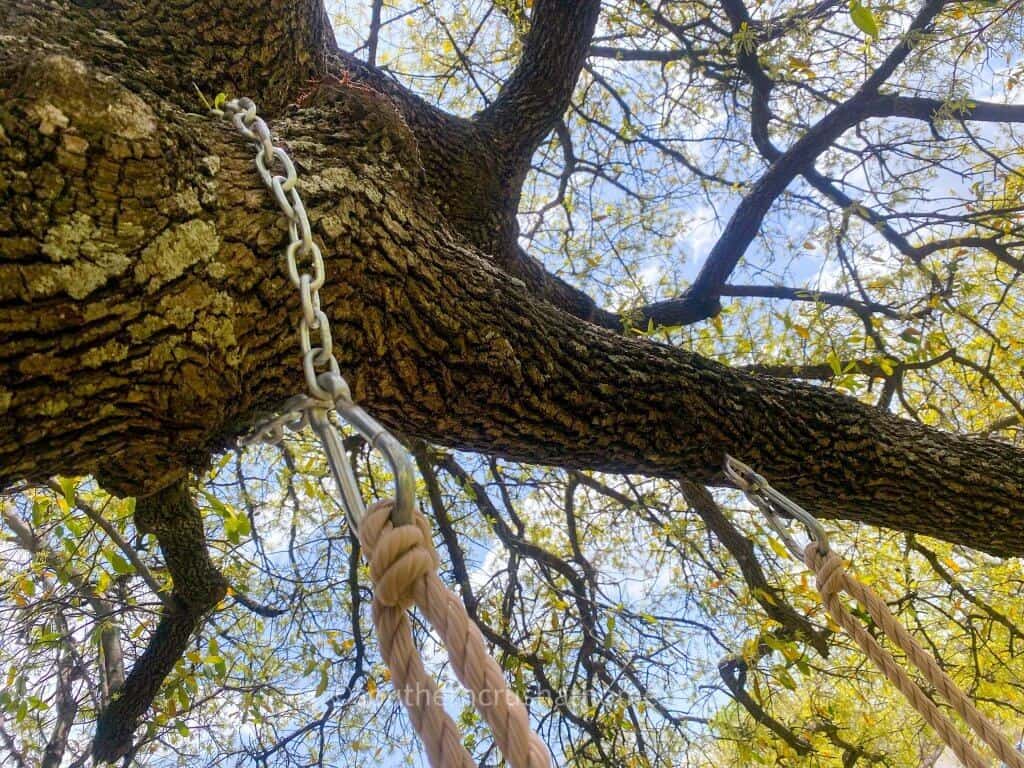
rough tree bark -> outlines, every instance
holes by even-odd
[[[780,489],[822,513],[924,533],[1004,555],[1024,553],[1024,463],[1009,445],[947,434],[898,419],[828,391],[734,371],[684,351],[617,335],[586,320],[592,310],[522,277],[508,259],[512,224],[496,239],[470,224],[507,218],[521,172],[509,173],[509,151],[525,156],[559,112],[538,106],[531,77],[550,77],[549,67],[522,66],[493,107],[471,120],[444,115],[334,49],[316,0],[251,4],[239,29],[240,3],[121,3],[109,8],[20,0],[4,10],[5,44],[0,52],[0,334],[0,483],[61,473],[94,473],[115,492],[144,495],[166,487],[222,448],[257,415],[300,388],[293,320],[297,304],[278,263],[284,228],[252,168],[250,147],[200,112],[192,87],[253,93],[300,164],[301,187],[330,266],[325,305],[334,322],[340,359],[358,397],[388,424],[412,436],[529,461],[721,482],[721,456],[729,451],[760,468]],[[588,37],[597,3],[579,3],[585,18],[557,39],[526,45],[525,56]],[[535,18],[565,22],[563,3],[537,3]],[[465,190],[476,190],[479,209],[474,219]],[[565,57],[578,71],[583,54]]]
[[[823,389],[732,370],[688,352],[617,334],[618,320],[546,271],[517,245],[516,205],[531,155],[561,117],[583,62],[599,9],[598,1],[536,0],[521,62],[492,105],[471,119],[444,114],[336,48],[320,0],[99,1],[12,0],[0,12],[0,487],[57,473],[94,474],[110,491],[140,496],[136,524],[157,534],[173,574],[175,591],[148,648],[99,722],[95,752],[104,759],[126,754],[134,725],[204,614],[223,594],[224,582],[206,557],[201,522],[180,483],[259,416],[302,388],[295,330],[297,300],[281,269],[282,220],[253,169],[251,149],[230,128],[203,115],[193,89],[253,96],[299,165],[301,191],[329,264],[323,304],[334,325],[338,356],[356,397],[392,428],[430,441],[535,462],[720,482],[723,454],[730,452],[759,468],[782,490],[820,513],[937,536],[1000,555],[1024,555],[1024,465],[1020,452],[1005,444],[948,434],[913,424]]]

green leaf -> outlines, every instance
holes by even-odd
[[[237,517],[227,517],[224,522],[224,530],[227,537],[231,543],[236,545],[240,543],[240,538]]]
[[[32,517],[33,525],[37,527],[44,523],[48,506],[44,500],[40,499],[34,499],[32,506]]]
[[[797,684],[787,670],[781,667],[776,667],[775,670],[778,680],[783,686],[789,690],[794,691],[797,689]]]
[[[59,482],[64,495],[64,498],[69,507],[73,507],[75,503],[74,498],[76,489],[76,485],[73,478],[60,478]]]
[[[223,502],[210,492],[204,490],[203,495],[209,504],[212,510],[221,517],[226,519],[232,516],[232,512]]]
[[[67,527],[76,538],[81,538],[86,532],[88,528],[88,522],[83,518],[68,516],[65,520]]]
[[[117,574],[129,574],[134,572],[133,566],[123,557],[118,553],[108,549],[104,554],[109,563]]]
[[[849,7],[850,17],[854,24],[863,32],[871,38],[877,39],[880,33],[880,28],[874,15],[870,9],[864,6],[857,0],[851,0]]]

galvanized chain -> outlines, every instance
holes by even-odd
[[[291,397],[283,404],[278,415],[257,424],[254,430],[240,439],[239,444],[243,446],[250,446],[260,443],[276,445],[282,441],[286,429],[295,432],[303,431],[309,424],[308,410],[319,402],[307,395],[302,394]]]
[[[268,125],[257,113],[256,105],[251,99],[244,97],[226,101],[222,107],[211,110],[216,116],[230,119],[239,133],[256,144],[255,163],[259,174],[289,223],[289,243],[285,251],[287,273],[292,284],[299,292],[302,310],[299,327],[301,357],[306,384],[312,397],[329,402],[335,398],[322,385],[319,375],[326,372],[341,378],[339,365],[334,354],[329,320],[321,308],[319,291],[326,279],[324,260],[320,249],[313,239],[310,223],[301,197],[297,188],[297,174],[295,166],[285,149],[274,144]],[[300,270],[299,259],[306,260],[309,271]],[[284,175],[272,171],[278,165]],[[317,334],[317,344],[313,343],[313,333]]]
[[[328,416],[332,408],[387,459],[395,479],[397,501],[392,517],[395,525],[410,524],[415,504],[415,478],[411,462],[401,445],[388,431],[353,401],[348,384],[342,376],[334,351],[329,319],[321,307],[319,291],[326,281],[325,263],[320,248],[313,239],[311,225],[297,186],[297,172],[294,164],[284,148],[274,144],[269,128],[251,99],[243,97],[227,101],[210,109],[213,115],[230,120],[241,135],[256,146],[255,164],[258,172],[288,222],[289,242],[285,249],[286,271],[300,298],[299,336],[303,373],[309,394],[296,395],[284,403],[279,414],[257,425],[251,434],[241,440],[243,446],[258,442],[279,443],[286,430],[299,431],[310,425],[323,446],[329,466],[337,484],[342,503],[353,526],[358,527],[365,513],[359,487],[336,427]],[[300,260],[307,266],[300,269]]]
[[[511,766],[543,768],[551,765],[546,748],[529,727],[529,715],[522,703],[507,687],[499,666],[489,657],[482,637],[456,596],[444,588],[436,573],[437,557],[430,542],[429,526],[422,516],[412,525],[415,508],[415,475],[407,453],[387,430],[353,402],[334,355],[329,322],[320,305],[319,291],[326,279],[321,251],[313,240],[309,221],[297,188],[296,168],[283,148],[274,145],[269,129],[250,98],[239,98],[211,110],[219,117],[229,117],[242,135],[256,144],[255,166],[288,221],[290,241],[286,249],[287,272],[301,299],[300,338],[304,374],[310,395],[296,395],[284,403],[280,414],[258,426],[246,442],[280,442],[286,429],[299,430],[309,425],[319,438],[352,527],[360,535],[365,555],[375,546],[387,573],[375,578],[374,621],[380,633],[384,658],[395,660],[395,670],[408,676],[409,682],[399,688],[414,720],[434,765],[472,764],[454,725],[432,695],[427,697],[435,706],[423,707],[419,693],[433,689],[414,646],[404,601],[409,594],[423,594],[416,599],[452,652],[457,676],[473,691],[480,712],[494,729],[497,743]],[[388,460],[395,480],[397,500],[375,505],[375,510],[389,510],[390,526],[375,513],[362,529],[367,512],[340,436],[328,414],[332,408]],[[448,738],[444,743],[436,733],[424,734],[423,725],[428,722],[445,724]],[[310,261],[312,272],[299,271],[299,257]],[[379,563],[376,555],[367,558],[374,576]],[[270,171],[276,162],[285,175]],[[317,346],[313,344],[312,333],[319,333]]]

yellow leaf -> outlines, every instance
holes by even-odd
[[[767,540],[770,547],[779,557],[784,559],[788,557],[788,552],[782,543],[775,537],[771,536]]]
[[[849,10],[851,19],[858,28],[867,35],[872,38],[878,38],[880,31],[878,24],[873,14],[870,9],[864,6],[857,0],[851,0]]]

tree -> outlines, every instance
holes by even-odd
[[[3,10],[8,37],[0,54],[0,323],[6,339],[0,358],[0,484],[39,483],[54,474],[94,476],[100,488],[133,501],[131,532],[156,535],[173,592],[139,559],[121,575],[150,573],[161,620],[114,701],[101,700],[97,755],[119,756],[159,690],[187,690],[182,655],[232,582],[230,563],[211,560],[193,480],[245,429],[295,391],[294,300],[278,262],[283,225],[252,167],[250,147],[203,112],[195,92],[251,95],[300,164],[302,191],[332,270],[323,303],[334,324],[339,357],[357,399],[416,446],[430,501],[468,606],[477,602],[459,555],[459,533],[444,517],[444,481],[470,490],[475,508],[514,559],[527,558],[550,577],[552,600],[568,588],[580,624],[586,681],[614,690],[616,664],[636,690],[646,685],[595,622],[606,615],[589,561],[576,537],[575,489],[587,487],[587,506],[614,500],[640,523],[686,539],[672,513],[679,494],[737,559],[753,598],[784,632],[721,668],[726,686],[747,713],[799,754],[814,751],[744,692],[747,669],[786,642],[827,650],[823,630],[783,603],[753,558],[753,546],[699,484],[720,485],[723,454],[739,455],[821,516],[880,525],[1005,557],[1024,553],[1017,326],[1016,285],[1021,268],[1017,106],[975,98],[973,90],[1001,53],[1011,82],[1019,69],[1019,3],[898,2],[876,9],[830,1],[806,4],[533,2],[486,5],[448,25],[444,7],[415,6],[444,37],[435,98],[426,100],[378,64],[388,37],[381,3],[374,4],[366,44],[355,54],[340,50],[320,2],[214,2],[182,8],[141,2],[15,2]],[[509,493],[500,512],[475,473],[428,443],[564,469],[564,522],[568,556],[538,550]],[[650,248],[677,256],[678,216],[701,196],[722,208],[723,225],[690,281],[662,269],[649,286],[635,276]],[[66,523],[107,496],[80,484],[39,505],[38,521],[53,542],[18,537],[37,564],[61,557],[46,545],[83,537]],[[559,712],[590,739],[577,754],[600,760],[637,746],[620,723],[638,713],[624,706],[615,725],[566,705]],[[508,617],[487,636],[553,697],[561,689],[544,681],[545,657],[516,643]],[[72,555],[119,568],[134,550],[122,515],[103,541]],[[211,496],[228,544],[256,522],[240,489],[232,507]],[[802,279],[788,249],[820,254],[835,275],[828,286]],[[64,578],[90,606],[108,592],[68,565]],[[592,472],[649,475],[654,500]],[[988,622],[1015,640],[1005,608],[986,603]],[[465,87],[444,110],[442,88],[464,76]],[[277,610],[235,591],[257,616]],[[507,469],[492,461],[488,476],[501,487]],[[622,618],[642,637],[647,616]],[[69,629],[57,659],[74,658]],[[776,304],[722,302],[734,297],[782,301]],[[217,646],[195,664],[219,665]]]

